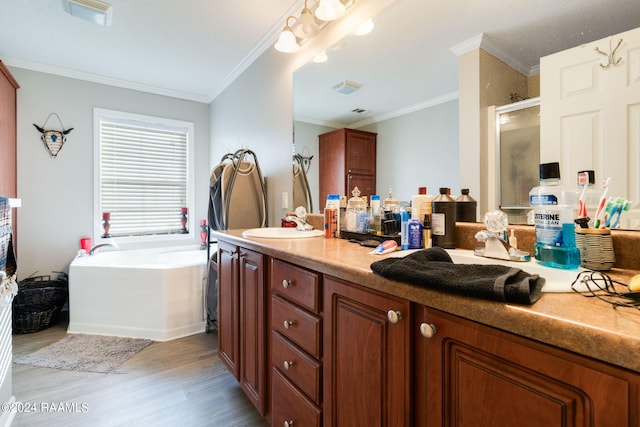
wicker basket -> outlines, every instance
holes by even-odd
[[[18,283],[18,293],[13,301],[13,332],[17,334],[30,333],[39,331],[54,325],[58,321],[60,312],[66,301],[68,296],[68,279],[66,274],[59,272],[57,278],[52,281],[50,276],[44,276],[30,277]]]

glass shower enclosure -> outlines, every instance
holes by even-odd
[[[498,162],[498,200],[499,208],[507,214],[510,224],[527,224],[527,216],[530,210],[528,195],[531,189],[539,185],[540,141],[540,101],[538,97],[496,108],[496,135]]]

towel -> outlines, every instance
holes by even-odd
[[[443,248],[435,247],[418,251],[404,257],[391,257],[372,263],[371,268],[373,272],[386,278],[435,289],[479,298],[513,303],[530,305],[534,303],[540,298],[545,279],[537,275],[532,275],[520,269],[501,265],[479,264],[454,264],[449,255]]]
[[[11,303],[12,298],[17,294],[16,271],[16,262],[12,242],[12,224],[10,203],[7,197],[0,196],[0,305],[5,305]]]

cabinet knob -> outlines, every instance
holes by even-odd
[[[284,422],[284,427],[292,427],[294,426],[294,422],[293,420],[289,420]]]
[[[397,322],[402,319],[402,313],[399,311],[393,310],[389,310],[387,314],[389,322],[393,324],[399,323]]]
[[[437,328],[434,324],[422,323],[420,325],[420,332],[423,337],[428,338],[432,338],[435,334],[437,332]]]
[[[283,364],[284,369],[287,370],[294,366],[294,362],[292,361],[284,361]]]
[[[285,329],[288,329],[294,325],[294,323],[293,321],[285,320],[283,323]]]
[[[282,281],[282,287],[286,289],[292,286],[293,284],[290,280],[284,279]]]

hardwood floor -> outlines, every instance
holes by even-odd
[[[12,427],[59,426],[169,426],[192,427],[204,426],[263,427],[267,425],[248,400],[233,377],[217,357],[217,336],[213,331],[163,343],[154,342],[123,364],[118,371],[123,373],[105,374],[67,371],[13,364],[13,394],[17,401],[34,404],[38,412],[16,414]],[[13,335],[13,358],[32,352],[64,337],[68,321],[64,319],[59,324],[38,333]],[[69,412],[42,412],[42,409],[59,408],[61,403]]]

